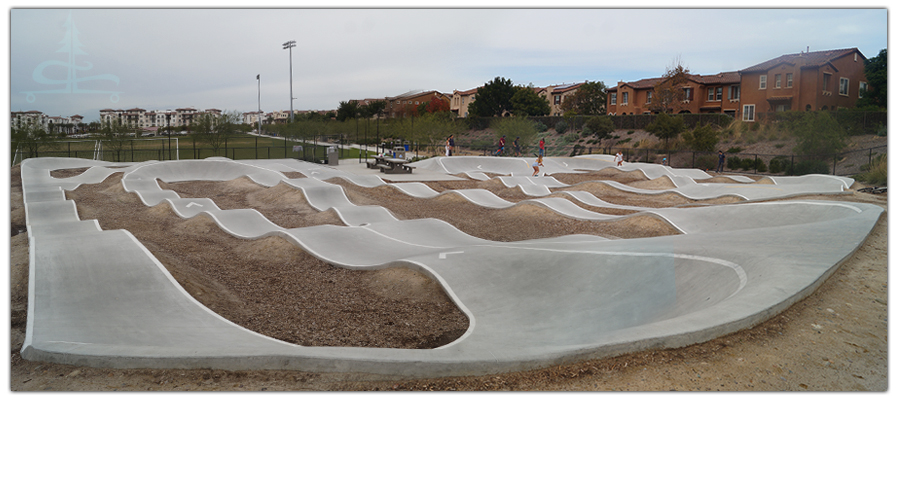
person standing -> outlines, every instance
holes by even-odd
[[[532,166],[534,170],[533,176],[538,176],[541,167],[543,166],[542,161],[542,156],[538,156],[538,158],[533,162]]]
[[[515,137],[517,138],[514,141],[514,146],[515,156],[518,157],[520,156],[520,152],[519,137]]]
[[[716,172],[719,173],[723,172],[725,161],[725,155],[720,149],[718,152],[718,164]]]
[[[622,166],[623,164],[623,156],[621,152],[621,151],[617,153],[615,157],[616,166]]]
[[[448,156],[452,156],[454,148],[455,148],[455,142],[452,133],[449,137],[448,142],[449,148],[449,152]]]
[[[539,155],[540,157],[544,156],[545,143],[544,138],[541,138],[539,144]]]

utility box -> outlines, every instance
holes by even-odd
[[[333,147],[328,147],[327,152],[327,158],[329,166],[336,166],[339,164],[338,153],[337,148]]]

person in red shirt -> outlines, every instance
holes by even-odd
[[[543,138],[542,137],[539,143],[539,156],[544,156],[545,143]]]

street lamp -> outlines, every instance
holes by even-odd
[[[260,75],[258,74],[256,78],[258,82],[258,112],[257,116],[258,128],[258,135],[261,135],[261,115],[260,92]]]
[[[283,44],[283,49],[289,49],[289,58],[290,80],[290,121],[293,122],[294,118],[293,107],[292,84],[292,48],[296,46],[296,42],[292,40]]]

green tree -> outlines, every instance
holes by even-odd
[[[668,150],[668,140],[679,136],[684,129],[684,120],[679,116],[663,113],[656,116],[652,122],[644,129],[659,138],[664,140],[666,149]]]
[[[846,132],[829,112],[809,112],[804,115],[803,119],[794,125],[793,132],[797,139],[797,143],[794,149],[796,153],[803,155],[829,156],[837,153],[846,147]]]
[[[228,137],[232,135],[236,132],[241,121],[239,112],[235,111],[226,111],[218,116],[211,113],[203,113],[195,122],[194,129],[194,133],[201,141],[209,145],[213,150],[215,155],[223,147]]]
[[[887,48],[881,50],[877,56],[865,61],[865,71],[868,87],[861,97],[857,102],[857,107],[865,107],[876,106],[880,108],[887,108],[887,79],[888,75],[887,70]]]
[[[357,118],[360,114],[360,109],[357,102],[353,101],[341,101],[338,108],[337,113],[337,120],[342,122],[351,119]]]
[[[511,111],[514,116],[545,116],[550,114],[550,106],[547,100],[539,96],[535,91],[534,87],[530,85],[528,86],[518,86],[510,101]]]
[[[607,88],[604,82],[598,81],[596,82],[586,82],[577,89],[574,94],[563,101],[561,107],[564,112],[572,111],[577,115],[602,115],[606,113]]]
[[[39,124],[31,123],[12,130],[12,148],[14,151],[18,148],[19,151],[28,157],[34,157],[38,156],[39,152],[47,147],[50,136]]]
[[[707,152],[713,152],[719,141],[718,133],[708,124],[682,133],[682,137],[687,145],[692,149],[696,151]]]
[[[379,116],[383,115],[386,107],[386,102],[383,100],[379,100],[368,103],[364,108],[362,116],[367,118]]]
[[[615,125],[611,117],[605,115],[603,116],[595,116],[587,120],[584,126],[588,131],[599,139],[602,145],[602,140],[610,138],[615,129]]]
[[[537,133],[534,122],[526,117],[519,116],[514,117],[496,118],[492,120],[491,127],[495,134],[499,137],[505,135],[507,138],[506,148],[510,153],[514,153],[514,140],[518,137],[521,150],[527,152],[531,146]]]
[[[122,122],[121,117],[114,120],[109,120],[103,123],[100,133],[101,143],[104,150],[115,152],[115,161],[121,160],[121,153],[125,148],[128,143],[131,129],[127,124]]]
[[[475,99],[469,106],[469,112],[470,116],[479,117],[486,117],[501,116],[512,109],[511,100],[516,91],[510,80],[498,76],[495,79],[478,89]]]

